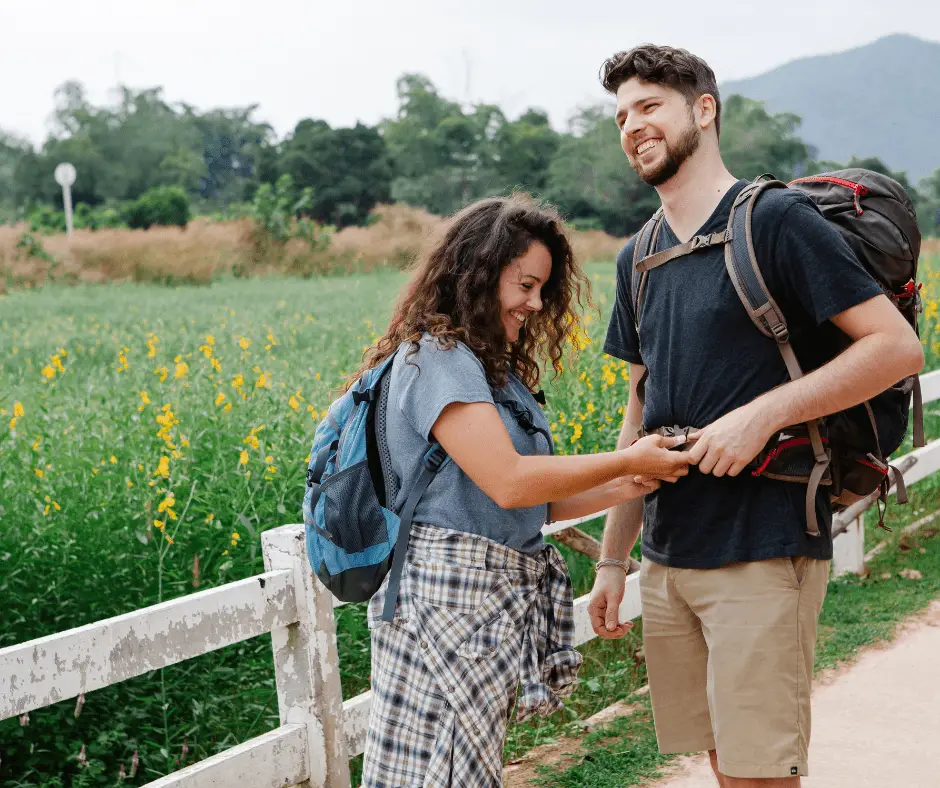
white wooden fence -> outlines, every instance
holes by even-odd
[[[342,700],[333,608],[339,605],[314,577],[306,557],[303,526],[288,525],[262,533],[265,573],[82,627],[0,649],[0,720],[19,715],[266,633],[271,632],[281,726],[203,761],[148,784],[148,788],[280,788],[293,785],[329,788],[350,787],[348,759],[363,751],[372,692]],[[849,526],[834,542],[834,572],[859,571],[864,560],[862,512],[848,511],[836,517],[835,529]],[[939,439],[899,460],[907,485],[940,471],[940,443]],[[620,608],[621,621],[641,615],[637,573],[628,576],[625,596]],[[575,600],[576,643],[580,645],[595,637],[586,611],[588,596]],[[924,403],[940,400],[940,371],[922,377]],[[547,525],[543,533],[551,534],[598,516]]]

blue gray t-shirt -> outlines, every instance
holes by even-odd
[[[522,455],[550,454],[548,440],[538,432],[530,436],[518,424],[509,407],[495,401],[482,364],[468,347],[461,343],[450,349],[443,349],[431,335],[425,335],[417,352],[408,356],[414,345],[406,342],[400,347],[389,373],[386,419],[386,435],[395,481],[395,511],[400,510],[409,491],[420,473],[422,459],[428,448],[432,429],[444,408],[451,403],[491,402],[497,409],[517,451]],[[460,469],[452,460],[442,468],[417,504],[414,521],[479,535],[526,553],[535,553],[544,545],[541,530],[548,516],[548,505],[502,509]],[[548,431],[548,423],[535,398],[518,377],[510,375],[507,385],[496,393],[496,399],[511,398],[528,410],[536,426]]]

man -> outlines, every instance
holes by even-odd
[[[605,530],[599,567],[589,609],[596,634],[607,639],[621,637],[630,626],[617,620],[625,583],[625,561],[643,525],[641,589],[645,651],[658,742],[663,753],[707,750],[720,787],[797,786],[808,771],[810,691],[817,619],[826,591],[831,555],[831,510],[823,487],[816,502],[821,536],[807,534],[805,486],[741,473],[777,431],[856,405],[923,367],[920,341],[837,233],[806,198],[794,190],[774,189],[760,196],[753,213],[754,246],[767,285],[786,317],[797,354],[812,352],[820,331],[839,329],[854,341],[846,351],[792,383],[776,346],[753,326],[726,272],[721,245],[701,249],[648,272],[639,322],[635,320],[630,284],[635,238],[618,255],[616,301],[604,351],[629,363],[630,393],[618,447],[629,445],[639,429],[678,425],[698,429],[698,438],[688,451],[690,475],[647,496],[644,504],[630,502],[610,511]],[[726,170],[719,151],[720,99],[714,74],[705,62],[682,49],[645,45],[609,58],[600,71],[604,87],[617,98],[616,118],[628,163],[660,196],[666,219],[653,253],[686,241],[695,235],[724,231],[733,199],[745,184]],[[637,399],[637,384],[647,372],[644,406]]]

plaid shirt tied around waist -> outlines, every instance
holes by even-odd
[[[372,631],[372,681],[374,695],[366,746],[362,785],[371,788],[398,786],[501,786],[503,746],[507,723],[515,706],[518,722],[535,714],[548,715],[562,707],[561,698],[571,693],[583,658],[572,646],[574,633],[572,590],[564,560],[555,546],[547,545],[536,555],[527,555],[480,536],[414,523],[394,621],[390,625],[380,619],[386,591],[384,585],[369,604],[369,626]]]

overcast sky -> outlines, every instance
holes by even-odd
[[[109,101],[118,82],[138,88],[163,85],[168,101],[185,101],[200,107],[259,104],[256,119],[269,121],[281,137],[303,117],[323,118],[335,126],[375,122],[396,112],[395,81],[405,71],[425,73],[449,99],[498,103],[513,118],[530,106],[546,109],[559,130],[575,107],[605,98],[596,78],[599,63],[610,53],[647,41],[684,47],[707,59],[721,81],[759,74],[796,57],[852,48],[890,33],[906,32],[940,42],[940,4],[931,0],[786,0],[779,2],[712,0],[625,2],[585,0],[227,0],[0,0],[0,127],[40,142],[47,133],[55,88],[68,78],[83,81],[93,102]]]

